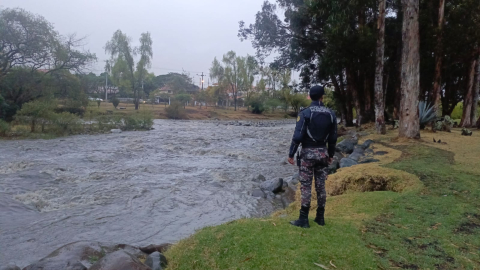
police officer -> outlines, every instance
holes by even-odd
[[[299,219],[295,221],[290,222],[292,225],[304,228],[309,228],[308,214],[309,214],[311,200],[312,178],[315,177],[315,187],[317,194],[317,201],[318,205],[316,217],[314,221],[321,226],[325,225],[324,217],[326,198],[325,184],[328,174],[328,165],[332,162],[335,150],[337,139],[337,122],[336,117],[333,111],[325,107],[323,103],[324,87],[320,86],[314,86],[310,90],[311,105],[299,113],[289,153],[289,164],[294,164],[294,156],[300,144],[303,146],[300,155],[299,173],[301,186],[301,206]]]

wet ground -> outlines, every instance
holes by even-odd
[[[183,121],[156,120],[153,131],[69,137],[49,140],[0,141],[0,264],[13,263],[23,267],[47,255],[58,247],[74,241],[85,240],[143,245],[177,241],[190,235],[202,227],[219,224],[239,218],[267,215],[279,207],[267,200],[255,198],[250,195],[256,183],[251,179],[261,173],[268,179],[279,177],[287,178],[296,172],[296,167],[284,163],[294,126],[293,122],[276,122],[275,126],[263,127],[225,125],[221,122]]]

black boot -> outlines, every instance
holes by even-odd
[[[326,225],[325,224],[324,218],[325,208],[319,208],[321,207],[317,208],[317,212],[316,217],[314,221],[315,222],[319,225],[322,226]]]
[[[303,228],[310,228],[309,223],[308,216],[310,207],[306,207],[302,206],[300,210],[300,215],[298,220],[292,221],[289,223],[292,225]]]

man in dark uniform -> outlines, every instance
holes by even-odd
[[[311,200],[312,178],[315,177],[315,187],[317,194],[317,199],[318,205],[316,217],[314,221],[321,226],[325,225],[324,217],[326,198],[325,184],[328,174],[328,165],[331,164],[335,151],[337,139],[337,120],[333,111],[325,107],[323,103],[324,88],[321,86],[314,86],[310,90],[311,105],[299,113],[294,134],[289,153],[289,163],[294,164],[294,156],[300,144],[303,146],[300,155],[301,160],[300,165],[301,201],[300,219],[291,222],[292,225],[304,228],[309,228],[308,214],[309,214]]]

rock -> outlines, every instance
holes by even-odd
[[[288,182],[290,187],[295,186],[299,183],[300,179],[300,177],[299,173],[295,173],[290,179]]]
[[[261,184],[261,189],[264,190],[271,192],[275,194],[281,192],[282,190],[283,184],[283,180],[282,178],[278,178],[273,180],[267,181]]]
[[[101,259],[89,268],[89,270],[147,270],[152,270],[138,259],[132,255],[122,250],[120,250],[112,253],[108,254]]]
[[[330,174],[334,174],[340,166],[340,163],[339,162],[335,157],[332,162],[333,163],[328,166],[329,175]]]
[[[358,162],[359,159],[364,156],[365,152],[361,146],[357,147],[356,147],[353,152],[348,158],[349,158],[357,162]]]
[[[253,197],[262,198],[266,198],[266,196],[264,192],[260,189],[256,189],[252,191],[252,195]]]
[[[287,181],[283,180],[283,179],[282,177],[283,184],[282,188],[284,189],[288,187],[289,185]]]
[[[358,165],[358,162],[349,158],[343,158],[340,162],[340,168],[350,167],[356,165]]]
[[[384,151],[378,151],[373,154],[377,155],[382,156],[386,154],[388,154],[388,152]]]
[[[368,148],[366,149],[365,150],[365,155],[373,155],[374,153],[373,149],[369,148]]]
[[[161,270],[167,266],[167,260],[165,256],[159,252],[154,252],[148,256],[145,262],[145,264],[153,270]]]
[[[23,270],[39,270],[43,269],[56,270],[65,270],[75,266],[79,268],[71,268],[71,270],[80,270],[82,265],[87,268],[92,265],[92,261],[100,259],[107,253],[119,250],[124,250],[136,256],[141,256],[143,253],[138,249],[132,246],[122,244],[118,245],[108,244],[96,242],[80,241],[62,246],[43,259],[24,268]]]
[[[365,141],[362,145],[363,149],[366,149],[370,147],[374,142],[374,141],[369,139]]]
[[[266,180],[265,176],[264,176],[261,174],[257,175],[259,176],[253,178],[252,181],[257,182],[262,182]]]
[[[0,270],[21,270],[18,266],[11,264],[1,267],[0,266]]]
[[[334,157],[334,158],[338,160],[338,161],[345,157],[341,152],[335,152]]]
[[[346,139],[345,140],[336,145],[336,151],[339,152],[347,154],[351,154],[353,151],[356,144],[358,144],[354,141],[356,140]]]
[[[87,267],[85,267],[82,263],[78,262],[72,265],[67,267],[66,270],[88,270]]]
[[[154,245],[152,244],[145,247],[140,247],[139,250],[145,253],[150,254],[154,252],[164,253],[165,252],[173,245],[169,243],[164,243],[159,245]]]
[[[121,133],[122,131],[123,130],[117,129],[111,129],[111,133]]]
[[[364,164],[369,163],[379,162],[380,160],[369,157],[361,159],[360,159],[358,163],[360,164]]]

